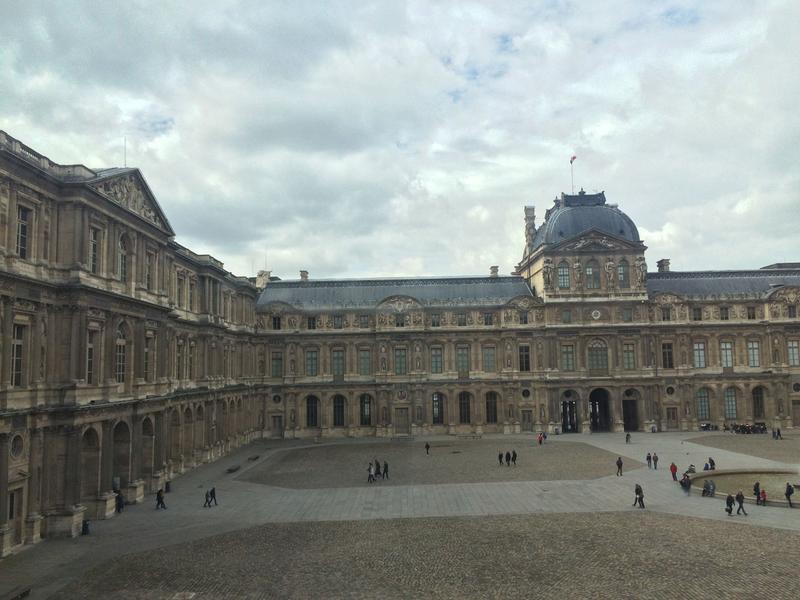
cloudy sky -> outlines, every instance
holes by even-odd
[[[522,255],[524,204],[537,206],[537,225],[557,194],[570,190],[569,156],[576,154],[575,187],[601,191],[634,219],[647,246],[651,268],[659,257],[671,257],[673,270],[755,268],[777,261],[800,261],[800,67],[800,1],[668,1],[649,0],[507,2],[239,2],[227,0],[180,2],[132,0],[125,2],[49,2],[0,0],[0,128],[56,161],[98,167],[122,165],[122,137],[127,136],[128,166],[140,166],[183,245],[219,257],[235,274],[250,275],[265,265],[280,277],[293,278],[304,268],[314,277],[484,274],[495,263],[509,273]]]

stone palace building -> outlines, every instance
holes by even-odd
[[[386,437],[489,433],[690,430],[733,423],[759,423],[788,429],[800,424],[800,263],[776,264],[752,271],[672,272],[665,258],[648,274],[644,245],[632,220],[601,194],[561,195],[536,226],[533,206],[525,208],[525,245],[514,275],[501,277],[493,266],[488,276],[314,281],[305,270],[297,280],[280,280],[264,272],[253,278],[233,276],[218,259],[183,248],[139,169],[131,168],[90,169],[82,165],[59,165],[0,130],[0,556],[45,537],[78,535],[83,520],[114,516],[114,489],[136,503],[186,470],[220,456],[256,437]]]

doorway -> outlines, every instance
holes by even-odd
[[[410,434],[409,408],[405,407],[403,408],[395,408],[394,430],[395,434]]]
[[[533,423],[532,410],[523,409],[521,412],[522,420],[522,430],[526,432],[533,432]]]
[[[638,401],[634,399],[625,399],[623,402],[623,411],[624,431],[639,431],[638,410]]]
[[[667,407],[666,409],[667,429],[678,429],[678,411],[677,407]]]
[[[22,543],[23,528],[22,517],[22,489],[19,488],[8,493],[8,525],[11,530],[12,545],[18,545]]]
[[[578,433],[577,408],[577,402],[574,400],[562,400],[561,405],[562,427],[562,433]]]
[[[597,388],[591,392],[589,399],[590,417],[590,427],[592,432],[609,432],[611,423],[609,405],[609,392],[602,388]]]
[[[271,438],[283,438],[283,419],[282,415],[272,415],[271,420]]]

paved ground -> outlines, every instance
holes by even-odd
[[[659,471],[642,467],[626,471],[622,478],[607,474],[593,479],[418,483],[402,483],[384,485],[295,489],[247,481],[292,447],[303,453],[323,449],[334,454],[346,445],[359,456],[374,457],[382,442],[345,441],[299,449],[303,442],[259,442],[174,480],[167,511],[155,511],[150,497],[145,505],[128,507],[120,517],[92,523],[92,535],[73,540],[48,541],[0,562],[0,597],[13,588],[33,586],[33,598],[44,598],[63,589],[61,597],[101,597],[120,589],[116,596],[149,598],[193,590],[209,597],[255,595],[260,582],[278,595],[314,596],[314,589],[337,595],[349,581],[364,586],[366,596],[390,595],[390,591],[420,596],[412,581],[440,581],[440,589],[455,589],[462,597],[513,595],[517,589],[543,589],[547,594],[583,598],[606,596],[599,585],[613,585],[613,568],[623,569],[619,580],[641,582],[658,597],[690,597],[697,588],[692,580],[668,594],[684,570],[721,577],[728,570],[728,587],[704,586],[706,597],[798,597],[780,573],[796,571],[800,510],[771,507],[750,510],[749,518],[726,516],[722,500],[683,495],[666,470],[673,459],[680,468],[707,459],[708,447],[691,443],[696,434],[636,434],[629,445],[619,433],[552,437],[543,452],[553,452],[541,467],[558,461],[565,474],[582,467],[567,459],[577,443],[589,444],[604,455],[623,456],[627,466],[656,450],[661,458]],[[788,464],[724,450],[713,450],[719,466],[747,468],[797,468],[796,461]],[[397,578],[403,586],[383,591],[367,587],[377,560],[387,569],[382,586]],[[529,436],[492,437],[485,446],[526,447],[534,454]],[[213,484],[217,487],[220,507],[202,509],[203,490]],[[633,484],[643,484],[647,511],[631,509]],[[610,586],[612,597],[645,597],[640,591]],[[616,561],[625,545],[641,549],[625,561]],[[758,556],[758,568],[745,574],[743,561]],[[213,561],[208,554],[216,546],[207,538],[222,534]],[[293,565],[287,573],[278,576],[272,565]],[[228,557],[244,555],[259,556],[238,563]],[[233,476],[225,471],[235,463],[243,468]],[[194,590],[185,582],[204,581],[202,589]],[[462,571],[451,556],[473,566]],[[552,545],[558,548],[558,562],[547,553]],[[431,442],[453,443],[444,436]],[[171,587],[158,587],[175,579]],[[523,564],[516,575],[509,572]],[[740,539],[735,528],[743,527]]]
[[[714,448],[743,453],[775,461],[794,463],[800,462],[800,435],[783,435],[783,440],[773,440],[770,434],[747,435],[737,434],[717,434],[691,438],[693,443],[700,444]],[[718,463],[717,468],[726,468]],[[714,456],[713,452],[709,451],[710,456]],[[702,462],[697,467],[702,468]]]

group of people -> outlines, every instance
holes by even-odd
[[[711,470],[715,470],[716,463],[712,457],[709,457],[708,462],[705,463],[704,466],[703,470],[706,471]]]
[[[499,452],[498,457],[499,465],[502,466],[505,458],[505,462],[506,466],[510,466],[512,464],[516,465],[517,458],[517,454],[515,450],[510,451],[512,452],[506,451],[505,454],[501,451]]]
[[[738,505],[736,514],[744,514],[746,517],[748,513],[744,510],[744,501],[745,497],[742,491],[743,490],[739,490],[735,497],[735,500]],[[728,514],[728,516],[732,516],[733,507],[734,505],[734,497],[729,492],[726,498],[726,506],[725,510]]]
[[[218,505],[216,495],[216,491],[214,486],[210,490],[206,490],[205,495],[205,502],[203,507],[211,507],[211,502],[213,502],[216,507]]]
[[[767,428],[765,424],[737,424],[735,423],[729,426],[726,424],[723,425],[723,431],[730,431],[734,433],[744,434],[767,433]]]
[[[389,479],[389,466],[387,461],[383,461],[383,471],[381,468],[381,462],[377,459],[376,459],[368,464],[368,483],[374,483],[378,478],[385,479]],[[426,445],[426,452],[430,449],[426,443]]]
[[[654,450],[652,453],[648,452],[646,456],[646,461],[649,468],[657,469],[658,460],[659,460],[657,453]]]

